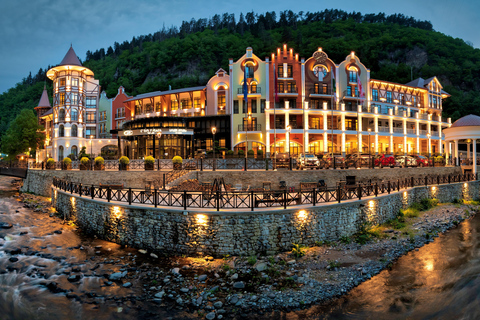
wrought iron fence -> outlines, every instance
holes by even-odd
[[[322,186],[305,190],[291,191],[286,188],[279,190],[243,191],[172,191],[150,188],[143,190],[129,188],[125,189],[105,186],[84,185],[65,180],[54,178],[53,186],[66,192],[89,198],[123,202],[130,204],[144,204],[156,207],[161,206],[182,208],[186,210],[192,208],[203,208],[220,210],[241,209],[254,211],[255,208],[267,208],[276,207],[285,209],[289,206],[304,205],[310,205],[315,206],[322,203],[336,202],[341,203],[342,201],[356,199],[360,200],[365,197],[381,195],[417,186],[424,186],[454,183],[477,180],[479,176],[468,173],[461,175],[444,175],[428,176],[421,178],[414,177],[389,181],[363,183],[352,185],[339,184],[335,187],[329,188]]]

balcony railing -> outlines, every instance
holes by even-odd
[[[248,89],[248,94],[262,93],[261,92],[261,87],[253,87],[249,86]],[[237,90],[238,95],[239,94],[243,94],[243,87],[239,87]]]
[[[394,127],[393,130],[394,133],[403,133],[404,131],[405,130],[401,127]]]
[[[239,124],[238,127],[238,131],[261,131],[261,124],[251,124],[247,125]]]
[[[280,86],[277,90],[277,93],[280,94],[290,94],[297,93],[297,88],[295,87],[288,87],[280,88]]]
[[[381,126],[378,127],[378,132],[389,132],[389,127]]]
[[[331,95],[332,93],[332,92],[331,88],[325,87],[315,87],[310,89],[310,94],[328,95]]]

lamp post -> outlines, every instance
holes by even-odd
[[[371,164],[371,147],[370,138],[371,128],[368,128],[368,144],[369,160]]]
[[[428,156],[430,159],[431,155],[431,134],[429,133],[427,133],[428,143],[427,148],[428,146]]]
[[[217,131],[216,127],[212,127],[211,129],[213,136],[213,171],[215,171],[216,164],[215,153],[215,139],[216,129]]]
[[[156,134],[156,138],[158,139],[159,149],[158,147],[159,155],[159,160],[160,158],[160,154],[161,156],[160,149],[160,139],[162,135],[162,132],[161,131],[157,131]],[[154,146],[153,146],[154,148],[156,147]]]
[[[286,129],[286,131],[288,135],[288,153],[290,159],[290,138],[291,126],[287,126]]]
[[[90,135],[90,141],[91,149],[90,158],[91,168],[93,171],[93,163],[92,159],[93,153],[92,148],[93,150],[92,138],[93,140],[93,135]]]

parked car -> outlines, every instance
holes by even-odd
[[[279,153],[275,156],[275,167],[278,168],[289,168],[290,158],[288,153]]]
[[[355,153],[351,154],[347,154],[343,162],[345,168],[354,167],[354,168],[364,166],[368,166],[369,160],[370,158],[368,154],[362,154]]]
[[[296,163],[296,168],[300,170],[303,170],[304,168],[319,169],[320,165],[320,163],[317,157],[313,154],[305,154],[305,157],[303,154],[299,154]]]
[[[319,168],[324,169],[328,169],[333,166],[331,154],[320,154],[316,156],[319,160]]]
[[[396,164],[398,166],[413,167],[417,166],[417,161],[414,157],[410,156],[408,156],[400,155],[395,158]]]
[[[378,166],[382,168],[386,166],[394,167],[395,165],[395,159],[393,155],[389,154],[385,154],[381,155],[376,155],[374,160],[375,166]]]
[[[195,156],[196,159],[205,159],[206,155],[206,153],[205,149],[197,149]]]
[[[415,158],[417,162],[417,166],[420,167],[424,167],[429,166],[429,162],[427,157],[420,155],[414,155],[413,157]]]

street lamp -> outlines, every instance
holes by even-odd
[[[161,155],[160,150],[160,145],[161,147],[160,139],[162,135],[162,132],[161,131],[157,131],[156,134],[156,136],[158,140],[159,148],[158,147],[159,155],[159,160]],[[156,147],[154,146],[153,146],[154,148]]]
[[[369,157],[370,165],[372,161],[371,160],[371,147],[370,138],[371,128],[368,128],[368,147]]]
[[[90,158],[91,168],[93,171],[93,160],[92,162],[93,153],[92,148],[93,150],[92,138],[93,140],[93,135],[90,135],[90,141],[91,149]]]
[[[215,171],[215,166],[216,162],[215,157],[215,139],[216,129],[217,131],[216,127],[212,127],[211,129],[213,136],[213,171]]]

